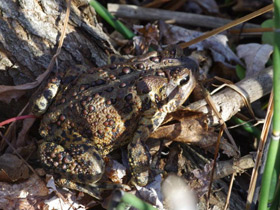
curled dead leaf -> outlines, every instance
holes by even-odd
[[[27,83],[22,85],[12,86],[10,86],[0,85],[0,101],[2,101],[8,104],[13,99],[17,100],[18,99],[23,95],[24,95],[26,91],[34,88],[41,84],[42,80],[48,75],[49,71],[48,70],[38,76],[34,82]]]
[[[173,112],[169,117],[169,123],[160,127],[150,136],[151,138],[160,139],[162,138],[171,140],[172,141],[187,143],[191,143],[196,145],[210,152],[214,153],[215,149],[216,142],[218,138],[218,133],[214,132],[214,128],[208,128],[206,121],[207,117],[201,113],[181,111]],[[237,155],[236,151],[234,150],[232,145],[228,143],[226,139],[222,139],[220,147],[227,156],[231,157]]]
[[[237,46],[237,49],[236,47],[238,57],[239,57],[245,60],[246,68],[246,77],[249,77],[257,73],[258,73],[265,68],[265,65],[270,57],[273,51],[273,47],[271,45],[267,44],[249,43],[250,44],[245,44]]]
[[[174,141],[182,142],[187,143],[199,142],[201,139],[201,137],[205,135],[208,131],[207,125],[205,122],[206,117],[199,113],[194,113],[190,114],[183,111],[177,111],[177,112],[171,114],[171,119],[175,120],[175,122],[171,124],[164,125],[157,129],[151,136],[153,138],[164,138],[171,139]]]
[[[9,104],[12,99],[18,100],[22,95],[24,95],[27,89],[32,89],[25,86],[27,85],[11,86],[0,85],[0,101],[4,102],[8,104]]]

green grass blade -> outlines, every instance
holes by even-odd
[[[133,207],[139,210],[158,210],[150,204],[146,202],[143,201],[134,195],[123,191],[121,190],[115,190],[114,194],[113,195],[109,204],[108,209],[125,210],[129,208],[129,207]]]
[[[136,35],[124,25],[112,15],[108,12],[108,10],[101,5],[101,4],[94,0],[91,0],[89,3],[104,20],[108,23],[116,30],[121,33],[124,37],[128,39],[131,39]]]
[[[271,203],[275,197],[276,188],[278,180],[280,169],[280,155],[279,146],[280,124],[280,0],[274,0],[274,29],[275,27],[274,36],[274,42],[273,65],[274,69],[273,76],[274,105],[273,125],[272,130],[272,135],[270,144],[266,163],[264,173],[262,179],[261,191],[259,201],[259,210],[272,209],[276,209],[278,208],[274,205],[270,208]]]
[[[123,202],[128,204],[140,210],[158,210],[152,206],[152,205],[145,202],[140,199],[134,195],[126,192],[122,192],[123,194],[122,199],[121,199]]]
[[[232,117],[232,119],[233,119],[235,123],[239,124],[243,124],[241,126],[244,130],[248,132],[254,136],[259,139],[261,134],[261,131],[253,125],[250,123],[245,123],[245,121],[241,120],[242,119],[236,117]]]

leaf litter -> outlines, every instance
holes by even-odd
[[[220,63],[233,69],[236,64],[244,65],[241,59],[244,59],[247,70],[247,76],[250,76],[254,72],[258,71],[264,67],[272,51],[270,47],[266,45],[253,44],[245,45],[240,45],[237,49],[237,57],[227,44],[228,40],[227,36],[223,35],[216,35],[205,40],[190,47],[190,49],[200,52],[210,51],[210,55],[204,56],[207,60],[211,58],[212,62]],[[179,117],[173,116],[172,120],[177,123],[168,123],[160,128],[153,134],[152,138],[166,138],[175,141],[197,145],[207,151],[213,152],[217,135],[214,128],[208,128],[205,120],[205,116],[198,114],[195,117],[190,115],[182,117],[183,113],[179,113]],[[181,41],[186,42],[201,35],[203,33],[192,30],[188,30],[178,26],[170,25],[160,26],[159,29],[151,24],[144,26],[135,26],[135,30],[138,31],[139,36],[134,39],[134,44],[133,48],[137,55],[148,51],[150,45],[156,46],[161,50],[159,33],[163,36],[166,44],[173,44]],[[163,202],[160,185],[162,181],[161,176],[156,176],[154,182],[150,185],[142,188],[138,187],[138,192],[142,198],[160,208],[163,208]],[[17,99],[23,95],[27,91],[35,87],[38,83],[31,83],[21,86],[0,86],[0,100],[8,103],[13,99]],[[174,176],[165,178],[162,184],[168,186],[164,198],[171,194],[169,190],[179,190],[180,188],[189,193],[188,187],[181,178]],[[211,168],[209,163],[204,165],[204,173],[200,173],[195,169],[190,172],[194,177],[203,182],[201,189],[196,188],[196,194],[205,194],[204,190],[207,186],[208,182],[208,176]],[[126,175],[126,167],[114,160],[112,166],[111,177],[114,182],[123,182],[123,179]],[[225,138],[220,147],[227,156],[231,157],[236,155],[230,145]],[[50,198],[50,202],[44,202],[53,208],[61,205],[62,200],[56,200],[53,204]],[[212,13],[217,13],[217,8],[212,6],[207,9],[207,5],[202,7]],[[178,163],[185,158],[176,153],[174,155],[178,155]],[[70,208],[82,209],[82,206],[70,206],[65,207]],[[177,202],[168,204],[169,208],[173,209],[172,205]],[[252,47],[255,52],[245,50]],[[163,170],[167,163],[163,163],[162,170]],[[19,178],[9,177],[13,180],[17,180]],[[48,195],[51,191],[42,190],[46,193],[46,191]],[[212,65],[208,65],[207,70],[208,71]],[[201,60],[196,61],[201,65]],[[29,181],[36,178],[28,178]],[[53,185],[54,192],[57,191]],[[180,169],[180,166],[173,166]],[[168,197],[164,202],[168,202]],[[19,205],[16,201],[14,205]],[[162,145],[159,145],[160,150]],[[172,183],[171,186],[168,182]]]

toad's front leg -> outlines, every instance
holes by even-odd
[[[148,110],[144,113],[144,117],[139,121],[138,127],[133,137],[132,142],[128,146],[128,155],[132,176],[132,181],[141,186],[144,186],[148,184],[149,173],[150,159],[150,155],[149,150],[146,145],[145,142],[153,131],[159,127],[163,121],[167,113],[162,111],[157,110],[156,107]]]

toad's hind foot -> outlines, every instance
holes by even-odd
[[[107,190],[113,190],[117,189],[124,188],[124,186],[120,184],[118,184],[107,182],[98,183],[88,184],[76,183],[72,181],[62,178],[61,179],[57,179],[56,182],[59,186],[68,188],[69,189],[75,190],[86,193],[95,198],[99,200],[102,200],[101,193],[102,191]]]
[[[100,191],[97,187],[93,187],[85,184],[78,183],[62,178],[61,179],[57,179],[56,182],[59,186],[74,190],[75,190],[86,193],[95,198],[99,200],[101,200],[101,196]]]
[[[72,145],[70,150],[65,149],[62,145],[57,144],[53,142],[45,142],[40,145],[40,152],[41,160],[47,170],[51,171],[58,175],[62,178],[66,178],[74,182],[81,183],[94,183],[99,181],[103,175],[105,167],[103,166],[105,165],[103,160],[94,147],[87,146],[83,144],[79,145]]]

